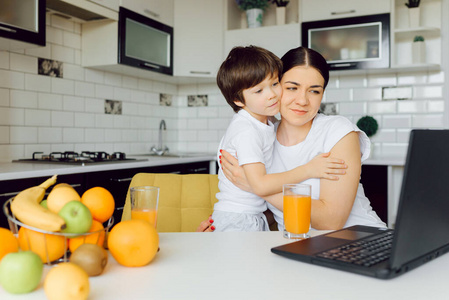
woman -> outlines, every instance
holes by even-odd
[[[365,197],[363,188],[359,181],[361,173],[361,163],[369,156],[370,142],[365,133],[361,131],[347,119],[341,116],[326,116],[318,113],[323,96],[329,77],[329,71],[325,59],[316,51],[302,47],[289,50],[282,58],[283,66],[283,73],[281,81],[283,92],[280,111],[282,117],[277,127],[277,133],[274,148],[272,165],[269,172],[274,173],[283,172],[307,162],[319,153],[331,152],[334,157],[344,160],[347,166],[346,174],[337,181],[313,178],[302,182],[312,185],[312,228],[320,230],[336,230],[356,224],[381,227],[386,227],[371,207],[369,200]],[[223,151],[222,166],[225,175],[235,184],[244,189],[248,190],[248,186],[236,159]],[[282,193],[265,197],[280,230],[283,226],[283,208]],[[203,222],[198,229],[205,229],[207,222]]]

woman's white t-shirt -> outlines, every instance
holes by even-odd
[[[322,114],[318,114],[313,121],[312,126],[305,140],[298,144],[287,147],[282,145],[276,140],[274,145],[272,165],[269,169],[269,173],[281,173],[292,169],[298,166],[306,164],[318,154],[329,152],[344,136],[353,131],[357,132],[359,137],[362,163],[369,157],[370,151],[370,141],[364,132],[346,118],[341,116],[326,116]],[[344,227],[348,227],[354,225],[364,225],[382,227],[386,226],[372,209],[369,200],[364,194],[363,186],[359,183],[358,189],[352,210]],[[312,186],[312,199],[319,199],[320,195],[320,178],[313,178],[301,182]],[[283,213],[267,202],[269,208],[273,213],[276,220],[281,231],[283,227]]]

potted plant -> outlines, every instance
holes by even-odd
[[[264,10],[268,7],[269,4],[268,0],[236,0],[236,2],[240,9],[246,12],[248,24],[248,28],[262,27],[263,15]]]
[[[415,35],[412,45],[412,62],[418,64],[420,64],[425,63],[425,59],[426,55],[425,50],[425,44],[424,42],[425,40],[423,36],[417,35],[416,37]]]
[[[408,2],[404,4],[408,7],[409,17],[409,23],[411,28],[415,28],[420,26],[420,10],[419,6],[420,4],[420,0],[408,0]]]
[[[289,0],[271,0],[272,4],[274,4],[277,6],[276,9],[276,24],[279,25],[283,25],[285,24],[286,8],[286,7],[289,2]]]
[[[370,116],[363,116],[358,120],[356,124],[358,128],[365,132],[368,137],[370,137],[377,133],[378,127],[378,123],[374,117]]]

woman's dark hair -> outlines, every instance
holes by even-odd
[[[323,56],[314,50],[304,47],[299,47],[289,50],[281,59],[283,64],[283,68],[282,75],[291,69],[298,66],[307,66],[312,67],[320,73],[324,79],[324,88],[326,88],[329,78],[329,68],[327,63]]]

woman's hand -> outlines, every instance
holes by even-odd
[[[208,219],[209,220],[202,221],[196,230],[196,232],[212,232],[215,230],[215,226],[212,225],[214,221],[213,220],[210,215]]]
[[[248,182],[244,172],[243,167],[239,166],[237,159],[226,151],[224,150],[220,150],[221,153],[220,160],[221,167],[226,178],[231,181],[234,185],[243,190],[248,192],[252,192],[251,188]]]

